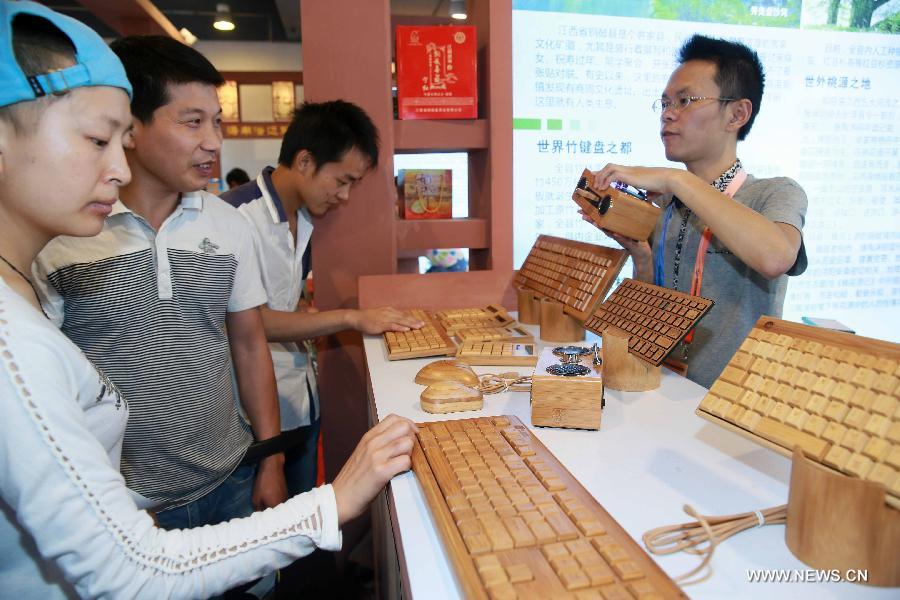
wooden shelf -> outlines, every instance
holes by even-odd
[[[435,248],[459,248],[482,249],[491,247],[487,220],[474,218],[461,218],[459,219],[435,219],[409,220],[397,219],[396,227],[397,250],[421,250]]]
[[[489,148],[489,124],[485,118],[475,120],[394,120],[394,147],[396,152],[420,152],[424,151],[445,152],[483,150]]]
[[[468,23],[478,27],[479,120],[439,121],[395,121],[389,64],[393,46],[390,0],[332,0],[300,3],[304,61],[303,77],[306,99],[316,102],[339,98],[361,105],[379,130],[382,142],[377,171],[364,178],[351,195],[351,204],[317,222],[313,236],[313,268],[316,274],[316,306],[321,310],[343,309],[366,305],[367,298],[378,305],[461,307],[503,302],[508,307],[515,307],[515,293],[510,285],[513,261],[512,56],[512,0],[470,0]],[[354,331],[332,335],[319,346],[319,383],[321,395],[330,399],[321,406],[327,478],[331,480],[350,456],[358,440],[369,427],[365,411],[358,410],[358,402],[369,390],[359,334]],[[396,219],[397,192],[393,169],[394,152],[435,152],[468,150],[469,221],[437,225],[402,222]],[[418,260],[402,256],[411,250],[398,250],[398,244],[425,248],[477,246],[469,254],[471,272],[402,275],[399,271],[418,272]],[[365,523],[361,518],[343,527],[344,548],[351,548],[361,541]],[[437,237],[426,240],[419,235],[424,227]],[[352,39],[350,44],[335,44],[336,39]]]

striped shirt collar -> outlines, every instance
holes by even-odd
[[[202,194],[198,191],[181,194],[179,205],[181,209],[188,210],[194,210],[201,211],[203,207],[203,199]],[[133,212],[118,198],[107,218],[120,214],[129,213]]]

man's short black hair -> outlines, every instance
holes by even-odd
[[[145,124],[151,121],[155,110],[169,102],[168,88],[169,84],[203,83],[218,87],[224,83],[224,79],[212,64],[202,54],[190,47],[170,37],[149,35],[145,36],[127,36],[114,41],[110,46],[123,63],[128,77],[133,87],[133,95],[131,109],[133,116]]]
[[[751,100],[752,112],[748,121],[738,132],[737,140],[744,140],[751,128],[760,109],[764,86],[765,77],[760,59],[755,51],[742,43],[694,34],[681,48],[677,59],[680,65],[693,60],[709,61],[717,66],[715,81],[719,88],[722,97]]]
[[[316,164],[316,172],[327,163],[340,161],[346,152],[355,148],[368,159],[370,168],[377,168],[379,148],[379,136],[377,128],[363,109],[356,105],[342,100],[336,100],[320,103],[305,102],[294,111],[292,120],[283,139],[279,157],[279,164],[290,167],[298,153],[306,149],[312,156]]]
[[[226,176],[226,183],[230,186],[232,185],[236,186],[249,182],[249,177],[246,171],[240,168],[236,167],[228,172]]]
[[[12,24],[12,45],[15,58],[23,73],[27,76],[44,74],[69,67],[76,63],[76,50],[69,37],[47,19],[36,15],[20,14],[14,17]],[[21,132],[27,131],[36,124],[41,111],[52,102],[66,94],[50,94],[32,101],[0,107],[0,118],[9,121],[15,130]]]

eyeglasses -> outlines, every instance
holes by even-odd
[[[652,105],[653,111],[658,114],[662,114],[670,108],[677,112],[682,111],[695,102],[708,99],[712,99],[722,102],[728,102],[738,100],[733,98],[694,96],[677,96],[674,100],[670,100],[663,98],[659,98],[654,101]]]

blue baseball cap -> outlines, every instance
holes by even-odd
[[[73,18],[63,15],[35,2],[0,0],[0,107],[20,102],[33,100],[49,94],[58,93],[84,86],[109,86],[121,88],[131,97],[132,89],[120,60],[96,32]],[[13,19],[19,14],[27,14],[46,19],[67,36],[75,48],[76,52],[74,65],[64,69],[34,76],[26,76],[17,62],[13,49],[12,30]]]

